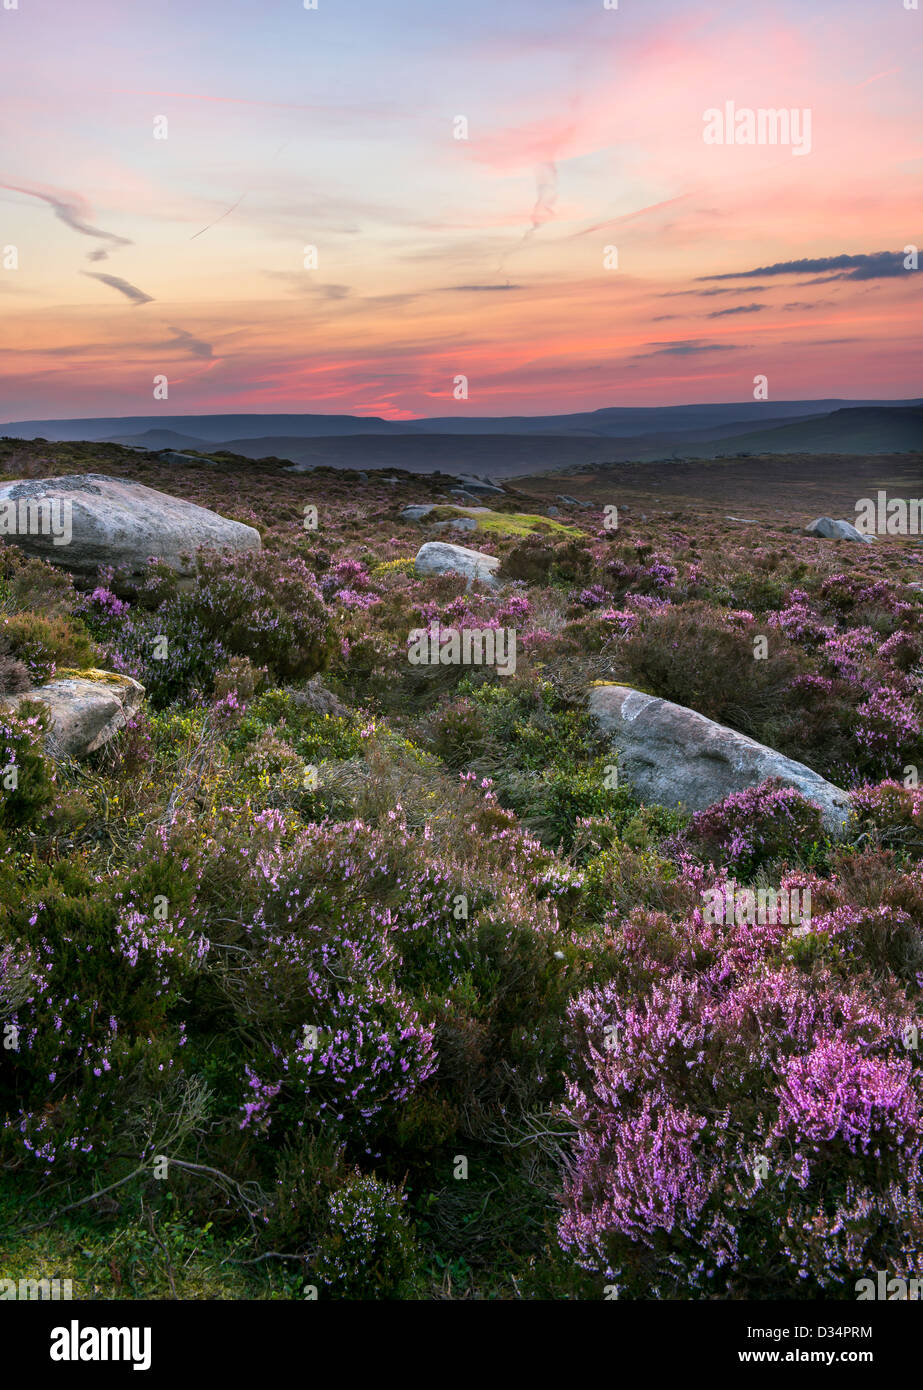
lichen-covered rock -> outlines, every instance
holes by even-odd
[[[132,574],[142,573],[151,557],[162,560],[183,576],[195,573],[195,553],[204,547],[238,552],[261,548],[259,532],[254,528],[226,518],[206,508],[187,502],[130,480],[94,474],[14,481],[0,486],[0,536],[33,555],[57,565],[84,579],[93,579],[101,565],[127,569]]]
[[[792,787],[821,808],[826,828],[832,833],[839,833],[849,816],[848,794],[806,766],[740,733],[707,718],[693,710],[625,686],[612,684],[591,687],[588,706],[602,733],[610,737],[619,754],[619,771],[641,800],[694,812],[703,810],[730,795],[775,778]]]
[[[15,711],[23,701],[35,701],[46,705],[49,715],[49,725],[45,748],[51,757],[81,758],[97,750],[125,725],[142,701],[145,691],[141,684],[128,676],[93,669],[82,672],[63,673],[48,683],[13,696],[1,697],[0,707]]]

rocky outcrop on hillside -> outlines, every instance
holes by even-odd
[[[468,580],[469,585],[477,580],[492,588],[500,587],[496,572],[499,566],[498,558],[476,550],[446,542],[432,541],[421,546],[415,560],[416,573],[421,576],[445,574],[452,572],[458,573]]]
[[[0,700],[0,710],[18,711],[23,702],[36,702],[45,706],[49,717],[46,750],[54,758],[82,758],[102,747],[116,733],[124,727],[143,699],[145,691],[141,684],[128,676],[93,669],[77,673],[64,673],[46,684]]]
[[[805,533],[825,539],[845,539],[864,542],[869,544],[874,542],[876,537],[862,534],[852,524],[845,520],[834,520],[829,517],[820,517],[811,522],[805,529]]]
[[[224,517],[213,511],[124,478],[90,474],[13,481],[0,486],[0,532],[5,540],[84,579],[93,579],[101,565],[127,569],[132,574],[142,573],[151,557],[160,559],[183,576],[195,572],[195,553],[204,548],[240,551],[262,547],[257,529]]]
[[[727,796],[776,778],[821,807],[826,828],[833,833],[840,832],[848,817],[848,794],[806,766],[740,733],[707,718],[693,710],[624,685],[608,684],[591,687],[588,706],[602,733],[610,737],[619,755],[618,769],[642,801],[698,812]]]

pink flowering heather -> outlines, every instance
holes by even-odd
[[[916,1010],[899,989],[845,984],[840,970],[798,963],[809,941],[784,924],[704,925],[698,912],[683,922],[633,917],[636,927],[620,979],[582,991],[568,1010],[576,1048],[564,1111],[576,1129],[575,1160],[559,1228],[561,1243],[585,1267],[637,1296],[791,1296],[798,1286],[827,1290],[855,1279],[856,1261],[877,1259],[905,1274],[920,1273],[919,1247],[903,1241],[900,1212],[918,1210],[923,1197],[923,1071],[917,1054],[902,1045]],[[844,923],[840,949],[847,951],[865,928],[861,920]],[[667,937],[677,944],[668,973],[661,963]],[[795,1224],[787,1219],[795,1204],[801,1215]]]
[[[722,862],[735,871],[751,872],[762,863],[790,853],[793,847],[803,848],[824,838],[821,810],[795,789],[771,780],[759,785],[731,795],[693,816],[682,837],[684,844]]]

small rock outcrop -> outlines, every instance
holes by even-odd
[[[479,551],[451,543],[431,541],[421,546],[415,560],[415,571],[419,576],[438,575],[455,572],[466,578],[469,586],[475,581],[479,581],[492,588],[500,587],[495,573],[499,566],[498,558]]]
[[[350,714],[350,708],[322,683],[319,676],[314,676],[307,683],[303,689],[291,691],[291,702],[297,707],[306,708],[318,715],[346,716]]]
[[[64,673],[46,684],[15,695],[0,698],[0,709],[15,712],[23,701],[34,701],[46,705],[49,715],[49,725],[46,737],[46,751],[54,758],[82,758],[100,748],[125,725],[140,705],[145,692],[141,684],[128,676],[97,670],[89,670],[75,674]]]
[[[207,458],[201,458],[197,456],[179,451],[166,449],[161,451],[157,455],[160,461],[171,464],[181,465],[188,464],[204,464],[216,467],[215,460]]]
[[[826,829],[838,834],[849,817],[848,794],[806,766],[692,710],[621,684],[592,686],[589,696],[589,708],[603,734],[610,737],[619,754],[619,771],[643,801],[697,812],[728,796],[775,777],[821,807]]]
[[[461,484],[469,493],[494,494],[503,494],[505,490],[502,486],[486,478],[475,475],[455,475],[455,481]]]
[[[829,517],[820,517],[811,522],[805,529],[806,534],[828,539],[842,539],[860,541],[869,544],[875,540],[874,536],[861,534],[852,524],[845,520],[834,520]]]
[[[94,578],[100,566],[124,567],[133,574],[142,573],[151,557],[162,560],[183,576],[195,573],[195,552],[204,548],[240,551],[262,547],[257,529],[228,519],[208,509],[126,479],[93,474],[15,481],[0,486],[0,537],[86,580]]]

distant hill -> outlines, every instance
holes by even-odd
[[[736,435],[733,439],[733,452],[770,453],[828,453],[873,454],[904,452],[923,448],[923,408],[877,407],[842,408],[829,414],[784,424],[774,428]],[[700,457],[709,457],[724,450],[691,444],[687,452]]]
[[[923,405],[923,400],[881,401],[851,401],[838,399],[796,401],[749,401],[661,407],[609,407],[590,412],[552,415],[482,417],[470,415],[464,405],[452,416],[390,421],[377,417],[318,414],[285,414],[155,415],[14,421],[0,425],[0,434],[23,438],[43,437],[51,441],[90,440],[144,443],[142,436],[152,431],[168,431],[216,444],[234,439],[339,437],[352,435],[441,434],[537,434],[549,436],[578,435],[602,439],[706,430],[750,424],[756,429],[765,421],[779,422],[830,413],[843,408],[870,407],[888,409]]]
[[[673,438],[703,431],[719,431],[737,426],[756,427],[766,421],[781,423],[787,420],[826,414],[839,409],[866,406],[881,407],[922,405],[920,400],[891,402],[821,399],[804,401],[754,401],[661,407],[609,407],[590,412],[559,415],[494,417],[470,417],[460,409],[456,415],[408,422],[400,428],[428,433],[577,435],[605,439],[623,439],[653,435]]]
[[[614,407],[568,415],[503,417],[456,416],[394,422],[375,417],[309,414],[173,415],[11,422],[0,426],[0,433],[16,438],[117,443],[134,449],[215,452],[222,450],[252,459],[273,458],[289,462],[299,470],[325,465],[340,468],[405,468],[413,472],[473,472],[500,477],[521,476],[577,466],[664,459],[707,458],[736,453],[898,453],[923,447],[923,401],[855,402],[816,400],[796,402],[738,402],[656,408]]]
[[[497,477],[508,477],[577,464],[611,462],[615,457],[612,441],[565,436],[418,434],[409,433],[392,436],[350,436],[317,438],[275,437],[230,440],[220,446],[228,452],[254,459],[273,457],[289,460],[299,472],[323,465],[356,469],[401,468],[417,473],[479,473]]]
[[[376,417],[314,414],[255,414],[177,415],[158,414],[146,416],[108,417],[18,421],[0,425],[0,433],[11,437],[30,438],[42,437],[54,442],[81,440],[144,443],[137,436],[150,432],[171,431],[187,438],[196,437],[207,444],[218,444],[232,438],[250,438],[272,434],[281,436],[308,437],[331,435],[404,432],[408,427],[404,422],[397,423]]]
[[[186,449],[196,449],[206,452],[210,446],[208,441],[200,437],[167,429],[151,429],[138,434],[110,436],[96,442],[114,443],[133,448],[142,448],[152,451],[167,449],[181,450]]]

